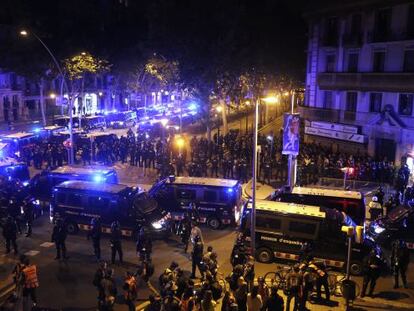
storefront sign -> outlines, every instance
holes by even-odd
[[[328,130],[320,128],[316,128],[307,126],[305,128],[305,134],[320,136],[325,137],[347,141],[349,141],[359,143],[365,143],[365,136],[363,135],[351,133],[342,132],[329,129]]]
[[[311,127],[326,130],[331,130],[341,132],[356,134],[358,133],[358,128],[354,126],[345,125],[341,124],[324,122],[316,121],[312,121],[311,123]]]
[[[284,114],[283,137],[283,147],[282,154],[294,155],[298,155],[299,151],[299,129],[300,119],[299,114],[290,114],[286,113]]]

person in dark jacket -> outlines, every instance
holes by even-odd
[[[96,217],[92,219],[91,224],[91,229],[92,230],[88,231],[87,237],[88,241],[90,239],[92,240],[92,244],[94,251],[94,256],[95,254],[97,260],[100,260],[101,256],[100,239],[101,239],[102,227],[101,223],[100,218]]]
[[[204,277],[204,269],[201,262],[202,262],[203,254],[203,244],[201,240],[200,236],[197,235],[194,239],[194,241],[192,253],[192,271],[191,278],[196,278],[196,269],[198,266],[199,271],[203,279]]]
[[[26,237],[30,237],[32,233],[32,227],[34,216],[33,206],[31,202],[28,202],[24,204],[23,210],[24,214],[23,213],[25,223],[26,225]]]
[[[361,297],[365,296],[368,285],[370,285],[368,296],[373,296],[374,288],[375,290],[376,281],[380,275],[381,266],[381,262],[377,255],[377,254],[374,248],[364,261],[363,270],[363,284],[361,293]]]
[[[262,311],[283,311],[284,309],[284,302],[283,297],[278,294],[278,287],[274,284],[271,288],[271,292],[269,297],[266,301],[263,306]]]
[[[136,244],[136,251],[141,261],[147,260],[147,261],[151,260],[152,248],[152,240],[149,233],[147,228],[144,226],[142,226],[139,232]]]
[[[399,288],[399,276],[401,276],[404,288],[407,288],[407,284],[406,273],[410,259],[410,255],[409,250],[405,242],[401,240],[397,240],[393,242],[391,254],[391,265],[393,269],[394,277],[394,288]]]
[[[13,246],[14,252],[16,255],[18,253],[18,249],[16,240],[17,238],[17,230],[18,232],[17,224],[13,218],[14,217],[8,216],[4,225],[3,226],[3,235],[6,241],[6,253],[10,253],[11,247],[12,246]]]
[[[55,259],[56,260],[60,259],[62,254],[64,259],[67,259],[66,252],[66,248],[65,241],[67,236],[67,232],[66,223],[61,219],[57,219],[56,223],[53,229],[51,241],[55,243],[57,253]]]
[[[123,255],[121,239],[122,235],[119,222],[118,221],[114,221],[111,225],[111,235],[110,239],[111,247],[111,261],[113,265],[115,262],[116,253],[118,253],[120,263],[122,264],[123,262]]]

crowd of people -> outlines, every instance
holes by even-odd
[[[165,138],[150,137],[147,133],[134,132],[130,129],[127,134],[120,137],[112,134],[99,136],[92,141],[77,137],[75,147],[76,161],[85,165],[93,163],[98,163],[109,165],[119,162],[150,169],[155,169],[161,177],[171,174],[210,177],[219,177],[236,179],[247,181],[251,176],[252,150],[253,138],[251,133],[243,134],[236,130],[230,130],[225,136],[214,134],[211,142],[203,137],[194,136],[187,141],[184,146],[177,146],[177,140],[167,134]],[[318,143],[301,143],[298,158],[298,183],[304,185],[316,182],[320,177],[343,178],[344,174],[341,169],[345,167],[352,168],[352,172],[346,177],[350,179],[392,184],[399,184],[399,172],[392,161],[385,159],[377,159],[362,153],[351,154],[344,152],[333,152],[332,148],[324,146]],[[282,148],[281,137],[277,135],[273,136],[258,135],[258,143],[260,147],[259,162],[259,180],[269,183],[287,180],[287,157],[281,154]],[[40,140],[37,144],[24,147],[18,154],[21,160],[34,165],[37,169],[46,168],[54,168],[67,163],[67,152],[62,143],[55,140],[45,138]]]

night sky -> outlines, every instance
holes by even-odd
[[[18,30],[24,27],[37,33],[49,46],[60,60],[85,50],[107,59],[112,63],[114,71],[124,72],[155,52],[179,61],[181,65],[203,68],[210,65],[232,71],[242,71],[248,67],[259,68],[265,72],[286,74],[303,81],[305,70],[306,25],[302,18],[302,1],[276,0],[212,0],[208,1],[188,0],[128,0],[127,7],[124,0],[37,0],[2,0],[0,4],[0,67],[13,69],[16,63],[22,62],[28,65],[35,59],[39,61],[48,57],[36,42],[19,38]]]

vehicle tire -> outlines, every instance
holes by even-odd
[[[271,250],[267,248],[259,248],[256,252],[256,258],[258,262],[263,263],[269,263],[273,262],[273,254]]]
[[[350,274],[353,275],[358,276],[362,275],[363,269],[362,262],[356,261],[351,261],[350,268]]]
[[[71,221],[67,223],[67,233],[70,234],[77,234],[79,230],[79,228],[77,224],[75,222]]]
[[[211,228],[215,230],[216,230],[220,229],[222,224],[221,225],[221,221],[217,218],[209,218],[207,221],[207,225]]]

